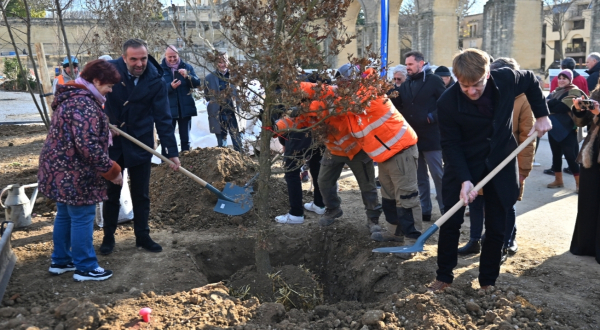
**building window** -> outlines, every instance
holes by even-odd
[[[544,38],[546,38],[547,31],[546,33],[547,25],[548,24],[544,24],[542,30],[542,38],[546,39]]]
[[[561,20],[560,14],[555,13],[553,16],[552,23],[552,31],[555,32],[556,32],[560,30]]]
[[[473,38],[474,37],[476,36],[477,30],[477,25],[470,25],[469,28],[469,37]]]
[[[585,25],[585,20],[576,20],[578,21],[573,21],[573,30],[580,30],[584,29]]]

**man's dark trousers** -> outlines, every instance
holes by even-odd
[[[134,217],[134,232],[137,240],[144,240],[149,237],[149,229],[148,222],[150,206],[149,191],[149,183],[151,171],[151,162],[149,161],[139,165],[127,168],[130,182],[130,188]],[[113,184],[112,182],[108,182],[108,191],[107,189],[108,200],[103,203],[104,233],[105,237],[114,235],[118,222],[118,216],[120,208],[120,198],[122,186]],[[125,167],[122,155],[117,162],[124,170]]]
[[[483,188],[484,193],[482,197],[485,199],[485,222],[486,238],[483,244],[480,257],[479,278],[479,282],[481,286],[494,285],[499,275],[500,269],[500,263],[507,215],[508,209],[502,206],[502,202],[491,181]],[[464,221],[464,217],[465,207],[462,207],[443,224],[440,229],[438,247],[438,260],[437,280],[447,283],[453,283],[453,270],[457,265],[458,254],[457,253],[461,226]],[[457,186],[458,189],[444,189],[443,197],[445,205],[448,209],[456,204],[459,200],[460,186]]]

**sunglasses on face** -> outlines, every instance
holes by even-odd
[[[394,81],[401,81],[404,79],[402,78],[393,78]]]

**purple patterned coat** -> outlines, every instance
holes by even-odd
[[[79,206],[84,205],[91,205],[106,200],[106,181],[102,174],[112,172],[114,162],[108,157],[109,129],[107,116],[103,113],[101,104],[95,98],[92,93],[80,85],[71,84],[58,86],[56,96],[52,104],[53,114],[49,132],[40,155],[38,177],[39,190],[49,198],[66,204]]]

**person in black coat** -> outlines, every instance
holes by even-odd
[[[462,201],[464,206],[451,216],[440,228],[438,248],[438,267],[436,281],[429,286],[432,291],[443,290],[453,282],[453,270],[457,263],[457,250],[465,206],[477,197],[478,192],[472,190],[475,184],[479,182],[508,156],[518,146],[512,131],[512,115],[515,97],[524,92],[537,119],[530,135],[536,130],[539,137],[552,128],[548,117],[549,113],[542,91],[534,74],[529,71],[514,71],[507,68],[489,72],[490,59],[487,53],[477,49],[466,49],[455,56],[453,62],[453,71],[459,82],[448,89],[437,102],[441,136],[441,142],[445,163],[443,186],[444,203],[449,208]],[[499,274],[507,211],[516,203],[519,192],[518,182],[519,178],[515,158],[483,188],[485,203],[486,227],[486,239],[481,250],[479,282],[482,288],[494,285]]]
[[[130,39],[123,44],[123,56],[116,60],[110,61],[120,73],[122,82],[114,85],[112,91],[107,96],[104,110],[113,125],[150,147],[154,147],[154,130],[155,126],[166,155],[174,164],[170,167],[176,171],[180,165],[168,99],[167,88],[162,78],[162,69],[153,57],[148,54],[146,42],[139,39]],[[148,219],[150,207],[149,188],[152,155],[132,142],[113,131],[113,145],[109,147],[109,157],[117,162],[123,169],[127,168],[130,180],[132,202],[134,214],[134,231],[136,238],[136,246],[152,252],[162,252],[162,247],[151,239],[149,234]],[[121,186],[109,182],[107,191],[108,199],[103,205],[104,227],[104,238],[99,252],[104,255],[112,253],[115,243],[114,234],[116,230],[120,205]]]
[[[191,93],[193,89],[200,86],[201,82],[196,75],[192,66],[180,59],[178,52],[175,46],[169,45],[165,51],[165,57],[162,61],[161,66],[163,70],[163,79],[167,87],[173,127],[179,124],[179,133],[182,152],[190,149],[190,134],[192,117],[197,115],[197,111],[194,99]]]
[[[400,87],[399,96],[392,100],[398,110],[418,135],[417,145],[419,154],[417,174],[423,221],[431,221],[432,207],[430,195],[430,181],[428,172],[431,173],[435,186],[440,213],[444,213],[444,205],[442,197],[442,177],[443,173],[442,156],[438,123],[436,102],[446,89],[441,78],[433,73],[428,64],[424,62],[423,54],[414,50],[405,55],[405,61],[408,78]]]
[[[435,71],[434,73],[440,77],[444,83],[446,89],[452,86],[455,82],[451,74],[449,69],[445,66],[439,66]]]
[[[600,53],[596,52],[589,54],[586,61],[586,67],[589,69],[585,71],[588,75],[587,79],[588,89],[590,92],[594,90],[600,78]]]

